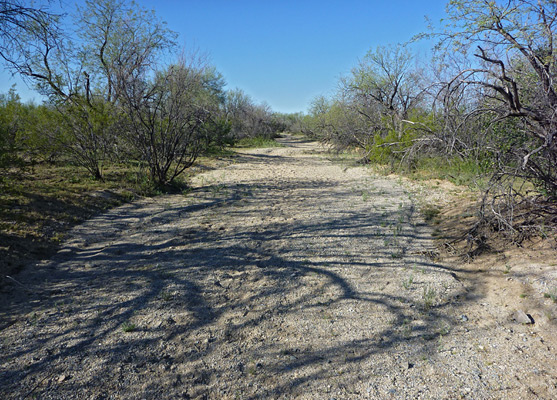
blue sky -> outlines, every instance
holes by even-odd
[[[243,90],[258,102],[267,102],[275,111],[286,112],[305,111],[313,98],[318,95],[333,94],[340,76],[347,73],[368,50],[379,45],[395,44],[409,40],[413,35],[426,30],[425,15],[437,23],[443,16],[447,0],[434,0],[406,1],[398,0],[382,1],[284,0],[280,1],[250,0],[135,0],[144,7],[155,10],[158,17],[166,21],[169,28],[179,33],[179,44],[187,49],[196,48],[208,55],[211,61],[224,76],[230,89],[237,87]],[[4,70],[1,75],[0,92],[6,92],[15,81]],[[17,89],[25,100],[39,97],[24,87],[24,83],[17,83]],[[424,44],[418,46],[418,50],[423,53],[430,45]],[[68,4],[75,4],[69,0],[62,0]]]

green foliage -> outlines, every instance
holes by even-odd
[[[123,332],[130,333],[130,332],[134,332],[137,328],[137,327],[135,324],[127,322],[126,322],[122,324],[122,328]]]
[[[372,105],[379,108],[382,115],[388,115],[395,118],[391,122],[401,122],[394,120],[406,118],[408,113],[419,101],[418,73],[412,67],[414,56],[407,47],[400,45],[394,46],[379,46],[375,49],[370,49],[357,66],[352,69],[352,73],[345,83],[348,87],[351,95],[356,97],[362,105]],[[390,127],[396,130],[396,125]]]
[[[278,132],[294,132],[299,130],[299,122],[303,115],[302,113],[279,113],[275,112],[272,116],[273,122],[275,126],[275,130]]]
[[[12,88],[7,95],[0,95],[0,168],[6,168],[22,164],[17,151],[20,150],[19,136],[24,128],[24,108],[14,88]]]
[[[25,153],[25,156],[32,161],[41,161],[54,162],[60,159],[67,154],[66,144],[70,142],[69,133],[65,126],[65,122],[62,114],[52,106],[47,104],[37,106],[32,106],[28,115],[28,120],[27,129],[21,137],[22,149]]]
[[[544,298],[550,299],[555,303],[557,303],[557,287],[553,287],[549,292],[545,292],[544,294]]]
[[[209,142],[203,154],[213,155],[226,154],[225,148],[234,144],[234,140],[231,134],[231,123],[225,119],[219,116],[217,116],[208,121],[203,125],[204,133],[209,139]]]
[[[424,286],[422,296],[423,305],[426,310],[428,310],[434,306],[436,300],[437,294],[434,288],[433,288],[429,286]]]
[[[261,136],[256,136],[254,137],[246,137],[239,140],[235,143],[235,147],[244,148],[259,148],[278,147],[282,147],[282,145],[276,141],[276,140]]]
[[[366,153],[369,161],[374,163],[383,164],[392,163],[395,161],[399,161],[404,154],[405,151],[413,145],[413,141],[417,135],[413,132],[406,132],[402,134],[394,130],[390,130],[386,136],[376,134],[373,139],[373,143],[370,143],[366,149]]]
[[[408,291],[414,282],[414,278],[413,274],[410,273],[410,274],[406,279],[402,281],[402,286]]]
[[[71,154],[70,147],[77,146],[70,131],[71,127],[64,114],[59,112],[54,106],[46,104],[38,106],[31,103],[25,104],[21,103],[14,88],[8,94],[0,95],[0,164],[1,168],[20,167],[42,161],[52,162],[66,155]],[[71,114],[74,120],[79,117],[75,114]]]
[[[450,158],[439,156],[424,156],[417,159],[410,176],[417,179],[442,179],[447,180],[457,185],[462,185],[472,187],[482,186],[487,178],[487,174],[491,171],[491,161],[487,158],[483,160],[467,159],[461,159],[456,156]]]

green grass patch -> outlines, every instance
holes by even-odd
[[[207,157],[232,157],[236,155],[236,154],[233,150],[228,147],[222,146],[211,146],[203,153]]]
[[[487,170],[481,163],[472,159],[464,160],[456,158],[449,159],[438,157],[419,158],[409,175],[410,177],[418,180],[441,179],[450,181],[456,185],[474,187],[481,186],[487,183]]]
[[[246,137],[239,140],[235,143],[234,147],[241,148],[262,148],[279,147],[283,147],[283,145],[279,143],[274,139],[260,136],[254,137]]]

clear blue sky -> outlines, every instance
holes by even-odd
[[[179,44],[189,49],[196,48],[209,55],[211,61],[224,76],[230,89],[237,87],[242,89],[256,101],[268,103],[275,111],[286,112],[306,111],[311,99],[318,95],[328,95],[334,91],[340,76],[347,73],[368,50],[379,45],[395,44],[409,40],[413,35],[426,30],[425,15],[437,23],[443,16],[447,0],[418,0],[414,1],[392,0],[383,1],[283,0],[268,1],[264,0],[135,0],[139,4],[155,11],[157,15],[168,23],[169,28],[179,33]],[[15,81],[9,78],[9,74],[3,72],[0,76],[0,92],[6,92]],[[38,96],[26,89],[22,83],[18,83],[17,88],[24,100]],[[72,0],[61,0],[68,4],[74,4]],[[422,44],[422,51],[429,46]]]

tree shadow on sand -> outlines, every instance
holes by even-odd
[[[29,396],[69,398],[84,394],[99,398],[111,396],[124,398],[229,397],[259,398],[297,395],[309,391],[326,396],[329,390],[342,390],[346,394],[376,379],[395,363],[407,366],[434,356],[438,339],[459,323],[455,316],[465,294],[450,268],[417,254],[429,243],[427,230],[417,222],[412,203],[366,204],[350,185],[341,186],[317,181],[292,180],[280,183],[239,184],[223,187],[209,184],[186,196],[167,196],[150,203],[132,203],[96,218],[79,227],[77,236],[50,262],[20,280],[27,289],[25,299],[13,302],[3,299],[0,392],[5,399]],[[395,355],[400,348],[411,349],[410,360],[398,360]],[[287,212],[279,206],[285,197],[296,206]],[[318,218],[311,215],[316,206],[323,209]],[[250,157],[267,164],[266,155]],[[242,224],[249,216],[261,221]],[[435,291],[433,299],[425,298],[429,289]]]

